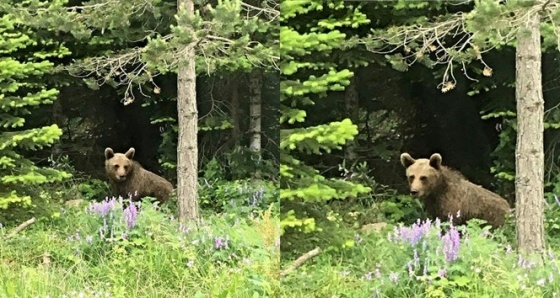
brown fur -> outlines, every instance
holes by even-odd
[[[114,196],[121,196],[125,199],[131,197],[133,201],[138,201],[143,197],[148,196],[157,198],[159,202],[163,203],[168,201],[170,195],[173,190],[172,184],[165,179],[145,169],[137,162],[132,159],[136,150],[132,147],[125,153],[114,153],[111,148],[105,148],[105,167],[109,180],[111,186],[111,190]]]
[[[447,220],[449,216],[453,215],[453,223],[462,224],[473,218],[483,219],[495,228],[503,225],[505,221],[505,215],[511,210],[508,202],[503,198],[492,192],[472,183],[459,173],[441,164],[442,159],[440,154],[434,154],[428,159],[414,159],[407,153],[402,153],[401,162],[406,169],[406,173],[410,188],[412,194],[422,199],[427,213],[433,218],[438,217],[442,220]],[[456,218],[457,213],[460,209],[460,217]]]

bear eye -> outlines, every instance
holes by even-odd
[[[119,168],[119,165],[114,165],[114,168],[117,169]]]
[[[127,170],[128,168],[128,166],[124,166],[124,169]]]
[[[409,181],[413,181],[415,177],[414,175],[410,175],[409,177]]]
[[[421,181],[425,182],[427,179],[427,177],[425,176],[421,176],[420,179]]]

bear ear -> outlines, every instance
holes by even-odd
[[[109,147],[105,149],[105,157],[107,160],[113,157],[114,156],[114,152],[111,147],[110,149]]]
[[[441,166],[442,160],[441,154],[435,153],[431,155],[429,162],[430,166],[431,166],[434,168],[439,170]]]
[[[416,160],[412,158],[410,154],[406,153],[402,153],[400,157],[401,164],[406,168],[407,168],[413,164],[414,164]]]
[[[132,159],[133,158],[135,153],[135,150],[132,146],[125,154],[125,155],[128,159]]]

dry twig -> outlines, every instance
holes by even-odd
[[[296,269],[309,259],[319,254],[321,250],[320,249],[319,247],[316,248],[304,254],[297,259],[287,268],[280,272],[280,277],[283,277],[289,274]]]
[[[26,221],[21,224],[9,234],[5,237],[6,240],[11,238],[24,229],[28,226],[32,224],[37,220],[34,217]]]

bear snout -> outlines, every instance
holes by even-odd
[[[410,194],[414,196],[418,196],[419,192],[418,190],[410,190]]]
[[[126,179],[126,175],[117,175],[117,179],[120,181],[125,181]]]

